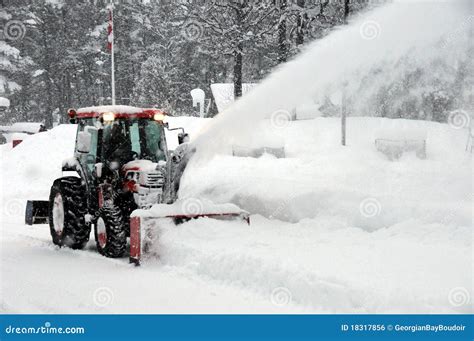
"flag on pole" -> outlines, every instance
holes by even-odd
[[[114,17],[113,12],[113,2],[111,1],[109,9],[109,20],[107,32],[108,32],[108,37],[107,48],[109,49],[111,58],[111,99],[112,105],[115,105],[115,75],[114,68],[115,70],[114,61],[114,42],[113,21]]]
[[[110,52],[112,50],[113,38],[113,21],[112,10],[110,7],[109,12],[109,20],[107,32],[108,32],[108,38],[107,47]]]

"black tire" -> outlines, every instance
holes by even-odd
[[[33,202],[28,200],[27,203],[25,213],[25,224],[29,225],[33,225],[34,224],[34,220],[33,215],[34,215],[33,210],[34,210],[33,206]],[[49,203],[48,204],[49,206]]]
[[[64,177],[54,181],[50,194],[48,211],[50,231],[54,245],[67,246],[76,249],[81,249],[86,245],[89,240],[90,230],[90,225],[86,223],[85,218],[87,211],[86,191],[82,183],[80,178],[74,177]],[[62,217],[60,205],[62,205]]]
[[[95,222],[94,234],[99,253],[107,257],[114,258],[118,258],[124,256],[126,249],[127,227],[122,211],[116,206],[103,206],[99,211],[99,216]]]

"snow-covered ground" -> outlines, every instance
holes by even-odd
[[[60,126],[50,131],[29,137],[17,147],[1,146],[1,183],[2,311],[7,312],[38,312],[95,313],[99,312],[236,313],[462,313],[473,312],[469,302],[472,291],[472,155],[464,152],[466,132],[446,125],[430,122],[359,117],[348,119],[348,147],[339,146],[340,121],[331,117],[276,125],[271,120],[255,127],[254,134],[274,134],[284,142],[287,158],[278,159],[266,154],[260,158],[238,158],[227,155],[203,156],[192,160],[185,174],[180,193],[181,198],[209,199],[218,203],[232,202],[251,212],[251,226],[236,221],[228,222],[200,219],[177,226],[161,225],[159,243],[153,248],[157,255],[147,257],[140,269],[129,265],[127,259],[110,260],[97,254],[93,239],[82,252],[52,246],[47,225],[29,227],[23,224],[25,199],[46,198],[53,179],[60,175],[61,160],[71,156],[74,142],[74,126]],[[374,147],[374,136],[381,128],[401,132],[405,129],[421,129],[427,132],[427,158],[423,161],[410,152],[396,161],[390,161]],[[207,121],[194,118],[175,118],[169,125],[184,125],[194,136]]]

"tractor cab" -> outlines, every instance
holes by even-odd
[[[104,163],[104,165],[121,166],[133,160],[149,160],[156,163],[167,159],[167,149],[164,128],[168,126],[165,122],[165,114],[159,109],[142,109],[124,106],[104,106],[80,109],[76,112],[72,108],[68,113],[72,123],[77,123],[78,127],[76,143],[75,156],[82,159],[86,159],[87,163]]]
[[[165,113],[158,109],[145,109],[126,106],[104,106],[80,109],[76,111],[72,109],[68,112],[71,122],[78,125],[74,158],[76,165],[75,169],[80,169],[81,177],[92,191],[92,196],[108,197],[105,192],[110,192],[109,188],[112,187],[113,197],[127,201],[126,206],[132,208],[146,208],[154,204],[172,200],[175,195],[173,191],[177,186],[170,186],[173,179],[173,165],[175,158],[170,157],[167,147],[165,129],[169,129],[165,119]],[[97,205],[102,206],[102,199]]]

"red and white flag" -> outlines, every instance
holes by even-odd
[[[109,9],[109,20],[107,32],[108,32],[108,37],[107,48],[110,50],[112,50],[113,38],[113,18],[112,9]]]

